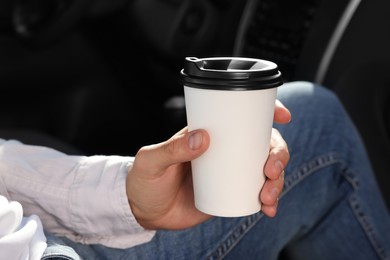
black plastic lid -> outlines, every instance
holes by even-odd
[[[265,60],[249,58],[235,57],[224,57],[199,59],[195,57],[186,57],[184,67],[181,72],[181,82],[186,86],[196,88],[220,90],[255,90],[272,88],[277,87],[283,84],[282,76],[275,63]]]

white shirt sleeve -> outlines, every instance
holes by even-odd
[[[133,215],[128,203],[125,186],[125,182],[129,167],[132,167],[134,157],[112,156],[70,156],[46,147],[24,145],[16,141],[5,141],[0,138],[0,193],[10,199],[21,203],[26,215],[36,214],[41,218],[44,229],[56,235],[67,237],[77,242],[88,244],[99,243],[110,247],[121,248],[126,248],[150,241],[154,237],[155,231],[146,230],[139,225]]]

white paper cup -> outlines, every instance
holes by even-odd
[[[184,86],[188,127],[190,131],[196,129],[204,129],[210,134],[210,145],[207,151],[200,157],[192,161],[192,167],[195,203],[197,209],[211,215],[227,217],[234,217],[250,215],[261,210],[259,198],[260,191],[265,181],[264,170],[264,165],[269,153],[271,132],[277,88],[282,84],[281,74],[274,63],[258,59],[223,57],[202,59],[192,58],[187,58],[184,68],[181,73]]]

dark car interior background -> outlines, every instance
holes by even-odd
[[[390,156],[390,1],[384,0],[300,0],[296,1],[282,0],[142,0],[36,0],[0,0],[0,133],[3,138],[14,137],[28,143],[51,145],[68,153],[134,155],[141,146],[164,140],[186,125],[182,88],[177,79],[185,56],[245,56],[272,60],[278,64],[286,81],[304,80],[319,83],[335,91],[351,115],[361,133],[370,155],[378,182],[390,206],[390,177],[387,166]],[[41,135],[53,137],[53,142],[43,142]],[[54,140],[68,144],[62,146]]]

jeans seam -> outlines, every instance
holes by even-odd
[[[56,254],[56,253],[53,254],[45,255],[40,259],[43,260],[57,259],[74,260],[74,258],[61,253]]]
[[[385,247],[381,246],[381,244],[377,238],[376,232],[377,234],[377,232],[371,223],[367,215],[365,214],[363,209],[359,203],[359,201],[356,195],[352,195],[349,200],[349,203],[352,210],[356,218],[362,227],[366,234],[370,242],[374,249],[377,253],[381,260],[382,259],[389,259],[389,257],[386,252]]]
[[[328,166],[333,165],[340,162],[340,161],[337,155],[333,153],[329,153],[321,156],[316,157],[304,164],[290,175],[286,176],[283,190],[280,196],[281,200],[288,192],[302,181],[315,172]]]
[[[281,200],[285,195],[285,194],[293,188],[300,182],[310,175],[318,170],[336,163],[340,163],[340,161],[334,153],[330,153],[325,155],[319,156],[311,160],[304,164],[299,168],[291,174],[286,177],[283,191],[280,196]],[[259,213],[246,217],[237,227],[234,231],[230,233],[224,241],[215,249],[213,251],[206,259],[212,260],[217,259],[223,259],[240,241],[244,236],[259,220],[263,218],[264,214],[260,212]]]
[[[385,247],[381,246],[381,244],[377,238],[376,232],[378,232],[371,223],[370,219],[364,211],[362,206],[359,204],[359,200],[355,192],[349,197],[349,204],[354,215],[358,222],[359,222],[367,237],[376,252],[381,259],[390,259],[386,251]],[[345,170],[343,176],[348,181],[356,192],[359,188],[359,181],[351,171]]]

